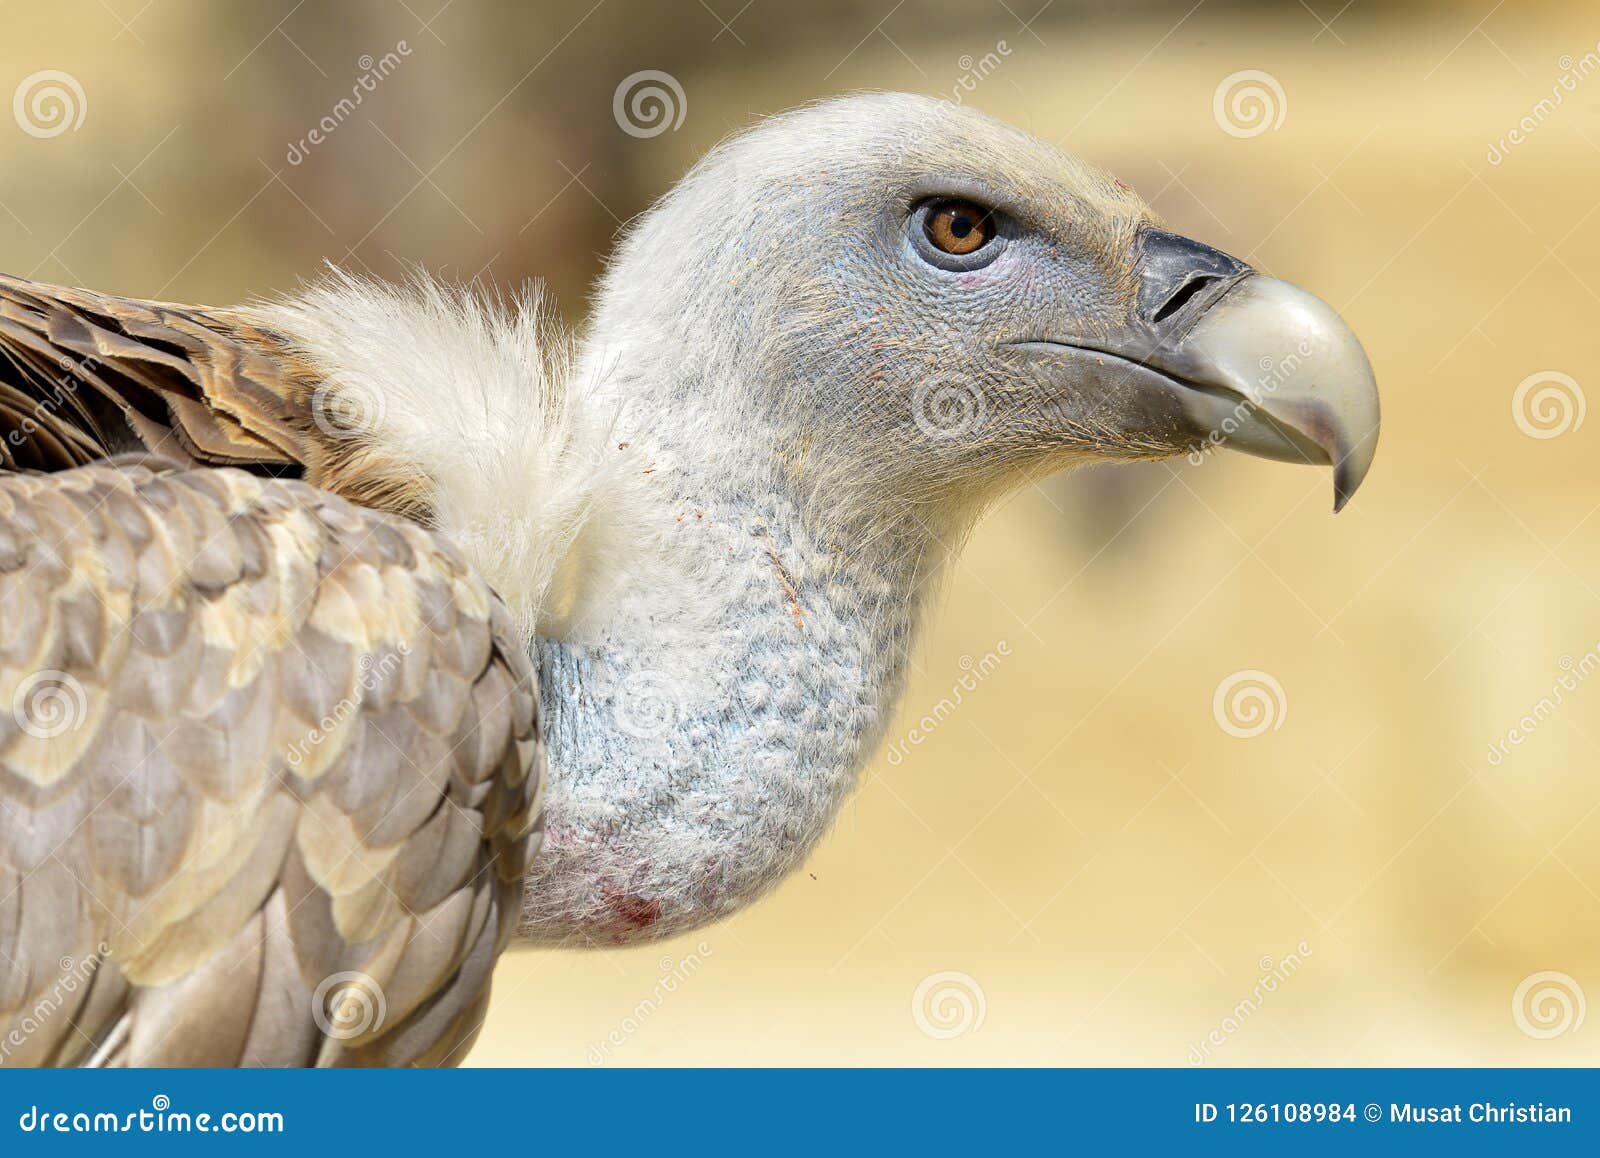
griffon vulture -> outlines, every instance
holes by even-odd
[[[1337,510],[1364,479],[1378,438],[1376,385],[1359,343],[1329,306],[1214,249],[1163,230],[1127,186],[1013,128],[951,103],[883,93],[831,101],[771,119],[714,150],[629,231],[604,279],[582,340],[564,338],[531,294],[508,302],[418,279],[395,287],[334,275],[290,299],[235,308],[183,307],[0,278],[0,1060],[15,1064],[387,1064],[459,1062],[480,1024],[495,958],[510,942],[610,944],[678,933],[744,907],[801,864],[837,812],[889,721],[930,595],[975,520],[1021,481],[1085,463],[1155,459],[1219,447],[1333,467]]]

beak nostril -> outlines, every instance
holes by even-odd
[[[1176,291],[1161,304],[1152,316],[1152,322],[1159,324],[1177,313],[1201,291],[1217,280],[1213,275],[1198,273],[1181,284]]]
[[[1139,315],[1146,326],[1163,326],[1180,317],[1193,317],[1226,292],[1231,285],[1253,273],[1248,265],[1220,251],[1185,237],[1151,229],[1142,234],[1137,254]]]

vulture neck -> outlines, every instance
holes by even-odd
[[[545,843],[527,886],[521,936],[542,943],[614,943],[683,932],[744,907],[801,864],[832,821],[891,720],[917,626],[949,553],[918,517],[871,516],[861,504],[830,502],[826,489],[797,480],[782,446],[743,418],[735,431],[701,407],[614,373],[607,379],[622,399],[617,439],[639,450],[651,483],[648,516],[662,533],[658,565],[617,567],[626,576],[581,632],[535,640],[550,770]]]

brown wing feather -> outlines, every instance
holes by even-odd
[[[0,274],[0,470],[63,470],[121,452],[147,451],[190,465],[234,466],[264,475],[297,477],[359,503],[429,523],[432,515],[423,480],[404,465],[388,461],[367,442],[318,417],[322,376],[251,311],[137,300],[42,284]]]
[[[537,845],[542,756],[531,668],[504,609],[447,544],[414,524],[360,508],[304,484],[225,469],[188,470],[102,464],[52,474],[0,475],[0,923],[0,1064],[392,1064],[458,1062],[482,1017],[492,964],[516,926],[522,879]]]
[[[0,274],[0,376],[13,410],[24,408],[25,423],[11,425],[4,451],[7,466],[51,469],[138,447],[182,461],[283,469],[301,467],[315,454],[305,420],[305,399],[317,384],[310,369],[285,360],[265,334],[240,327],[230,311],[141,301],[34,283]],[[66,463],[42,445],[44,436],[73,452]]]

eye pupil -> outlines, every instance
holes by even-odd
[[[996,231],[991,211],[971,202],[948,200],[934,203],[928,210],[924,219],[924,231],[929,242],[940,251],[956,256],[967,256],[982,248],[994,237]]]

